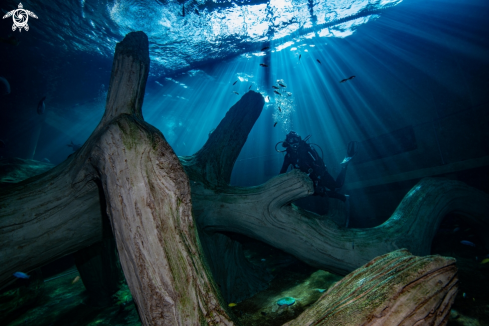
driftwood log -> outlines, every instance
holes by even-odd
[[[348,275],[331,287],[320,299],[293,321],[288,322],[283,326],[334,325],[366,325],[370,326],[395,325],[403,326],[422,325],[445,325],[448,321],[451,306],[455,299],[458,289],[457,269],[455,265],[455,259],[438,256],[415,257],[405,250],[399,250],[376,258]]]
[[[143,32],[129,33],[116,49],[105,114],[96,129],[84,145],[67,160],[50,171],[0,191],[0,287],[10,282],[15,271],[27,272],[60,257],[80,250],[103,240],[101,202],[106,202],[105,210],[110,221],[125,276],[144,325],[233,324],[226,311],[226,306],[207,266],[226,266],[211,260],[217,256],[210,255],[208,265],[203,257],[197,229],[212,238],[219,231],[239,232],[277,247],[314,266],[344,274],[356,269],[373,258],[399,248],[407,248],[415,254],[428,255],[433,236],[444,216],[453,211],[467,215],[479,228],[487,230],[489,203],[487,195],[460,182],[435,179],[424,179],[407,194],[392,217],[382,225],[372,229],[343,229],[331,220],[297,208],[290,202],[313,193],[312,183],[306,175],[296,171],[276,177],[258,187],[240,188],[228,186],[233,164],[263,106],[263,96],[254,92],[247,93],[229,112],[201,150],[193,156],[178,159],[160,132],[143,120],[141,109],[149,65],[148,42]],[[243,263],[238,246],[225,256],[221,250],[226,241],[207,239],[205,246],[211,252],[221,252],[220,257],[236,257],[226,259],[227,270],[232,271]],[[230,290],[233,286],[228,273],[221,273]],[[267,277],[262,275],[265,280],[254,282],[261,288]],[[214,267],[213,274],[223,271]],[[261,278],[259,270],[254,276]]]

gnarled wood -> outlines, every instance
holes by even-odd
[[[102,224],[97,182],[101,183],[107,204],[107,214],[111,223],[124,273],[144,325],[233,325],[221,304],[221,298],[202,260],[200,246],[191,213],[190,189],[187,177],[178,159],[160,132],[142,120],[141,107],[149,67],[148,42],[144,32],[130,33],[117,45],[105,115],[94,132],[83,146],[66,161],[52,170],[13,186],[0,194],[0,259],[2,263],[0,274],[0,284],[5,284],[16,270],[28,271],[58,257],[78,250],[102,239]]]
[[[348,275],[329,289],[318,301],[294,320],[283,325],[286,326],[333,325],[366,325],[370,326],[397,325],[407,326],[416,325],[445,325],[448,320],[451,306],[455,299],[458,289],[457,269],[455,265],[455,259],[438,256],[415,257],[405,250],[399,250],[376,258]]]
[[[233,167],[236,160],[241,150],[247,139],[248,135],[259,116],[265,103],[262,95],[253,91],[249,91],[231,108],[215,130],[211,134],[201,150],[191,156],[184,156],[180,158],[190,179],[196,181],[204,182],[207,188],[225,187],[229,184]]]
[[[308,264],[344,275],[352,271],[376,257],[401,248],[407,248],[416,255],[430,254],[431,242],[442,220],[448,213],[455,212],[467,215],[470,220],[482,230],[488,230],[489,196],[482,192],[457,181],[429,178],[421,180],[405,197],[390,219],[378,227],[366,229],[347,229],[339,226],[332,221],[289,204],[295,200],[313,193],[312,181],[304,174],[295,170],[286,174],[275,177],[266,183],[257,187],[220,189],[219,193],[206,188],[201,183],[192,183],[192,192],[195,216],[200,226],[206,231],[230,231],[244,234],[262,241],[293,255]]]

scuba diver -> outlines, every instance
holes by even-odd
[[[352,158],[355,154],[357,149],[357,142],[352,141],[348,144],[347,155],[341,164],[341,170],[336,180],[329,174],[321,156],[319,156],[316,150],[310,145],[316,145],[321,149],[318,145],[306,143],[310,136],[309,134],[303,141],[297,133],[290,131],[286,136],[285,141],[280,142],[276,144],[275,148],[278,152],[286,152],[280,174],[285,173],[290,165],[295,169],[299,169],[303,172],[307,173],[312,180],[314,185],[314,195],[319,196],[335,198],[342,200],[343,202],[347,201],[348,196],[335,192],[342,187],[345,181],[347,167]],[[280,143],[286,148],[284,151],[278,151],[276,147]]]

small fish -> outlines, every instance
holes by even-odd
[[[324,289],[316,289],[318,292],[323,293],[327,290]]]
[[[260,66],[264,67],[268,67],[268,65],[261,63]]]
[[[287,86],[281,83],[279,83],[280,86],[285,88]]]
[[[299,56],[299,62],[301,58],[301,53]]]
[[[9,82],[5,78],[1,77],[0,78],[0,96],[2,95],[6,95],[10,94],[11,90]]]
[[[485,264],[489,262],[489,258],[486,258],[482,260],[481,263],[481,264]]]
[[[237,95],[239,95],[239,93],[235,91],[232,91]]]
[[[276,126],[278,122],[275,122],[274,124],[274,128]]]
[[[229,303],[228,306],[230,307],[234,307],[238,305],[235,303]]]
[[[40,116],[41,115],[45,112],[45,103],[44,103],[46,96],[44,96],[39,102],[37,108],[37,112]]]
[[[270,99],[268,95],[266,99],[268,102]]]
[[[236,84],[238,80],[237,80],[232,84],[235,85]]]
[[[76,283],[80,280],[80,276],[79,275],[77,276],[72,280],[71,284],[75,284]]]
[[[261,259],[262,262],[266,261],[266,259]]]
[[[476,245],[472,242],[465,240],[463,240],[459,243],[466,245],[474,247],[476,247]]]
[[[13,275],[14,277],[24,279],[28,279],[30,276],[22,272],[15,272]]]
[[[316,59],[319,64],[321,64],[321,61],[318,59]]]
[[[182,16],[185,17],[185,8],[183,4],[182,5]]]
[[[460,229],[461,228],[457,227],[453,230],[453,234],[454,233],[460,230]]]
[[[273,86],[271,87],[278,90],[280,88],[276,86]]]
[[[463,296],[464,299],[466,297],[466,293],[464,291]]]
[[[287,92],[288,97],[289,96],[292,96],[292,93],[291,92]]]
[[[266,312],[262,311],[261,310],[261,314],[264,316],[268,315],[267,314]]]
[[[274,94],[275,93],[281,96],[282,95],[278,92],[274,90]]]
[[[278,109],[280,113],[281,111],[281,109],[279,105]]]
[[[196,7],[195,12],[198,16],[199,14],[200,16],[200,14],[197,8]]]
[[[267,47],[262,48],[261,51],[264,51],[269,49],[268,45]]]
[[[43,157],[42,162],[50,163],[50,160],[48,158],[44,158]]]
[[[339,82],[342,83],[348,80],[350,80],[356,77],[357,76],[351,76],[348,78],[344,79]]]
[[[250,85],[249,87],[249,91],[251,89],[252,85]]]

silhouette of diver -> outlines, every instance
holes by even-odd
[[[321,156],[319,156],[317,152],[307,141],[310,136],[308,136],[303,140],[296,132],[292,131],[286,135],[286,139],[282,142],[282,146],[286,148],[286,153],[280,174],[285,173],[290,165],[295,169],[299,169],[303,172],[307,173],[312,180],[314,185],[314,195],[339,199],[345,202],[347,197],[337,192],[344,184],[346,175],[347,167],[352,158],[355,154],[357,149],[357,142],[353,141],[348,144],[347,155],[341,164],[341,170],[336,180],[329,174]],[[275,147],[279,144],[277,143]]]

